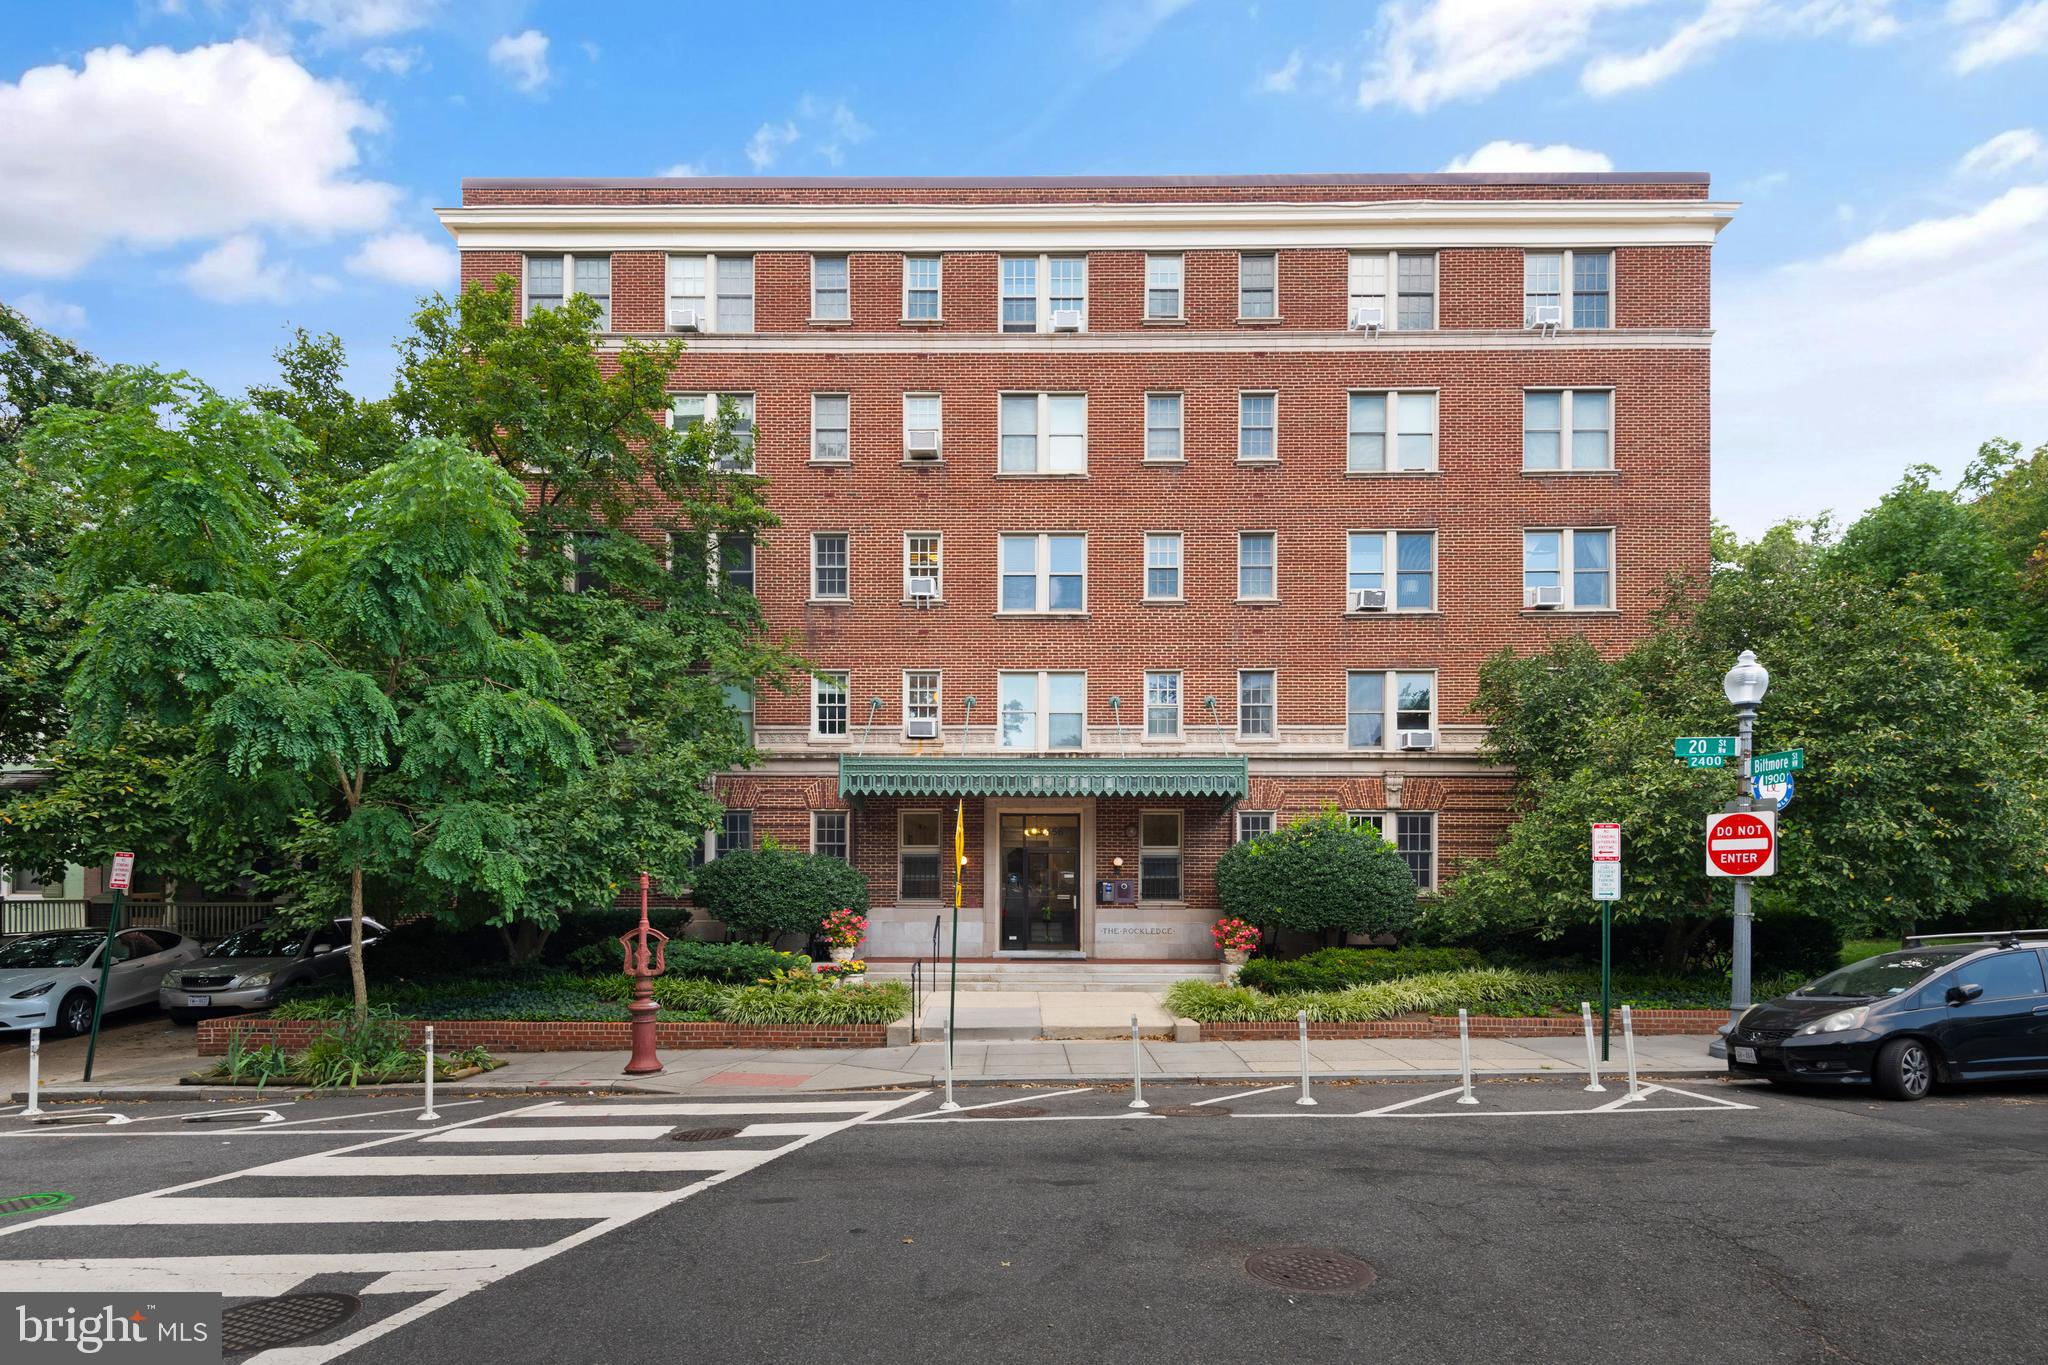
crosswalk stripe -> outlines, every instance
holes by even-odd
[[[586,1125],[554,1125],[542,1128],[530,1127],[484,1127],[466,1128],[430,1133],[420,1139],[426,1143],[568,1142],[618,1141],[642,1141],[660,1138],[673,1130],[673,1125],[624,1125],[614,1126],[590,1124]]]
[[[629,1117],[641,1115],[656,1117],[761,1114],[829,1114],[878,1113],[896,1106],[900,1101],[878,1101],[827,1102],[761,1101],[651,1103],[647,1104],[613,1103],[550,1103],[519,1115],[520,1119],[580,1117]]]
[[[378,1198],[339,1196],[267,1197],[144,1197],[73,1209],[41,1219],[36,1226],[246,1225],[328,1223],[400,1223],[485,1220],[600,1220],[639,1214],[664,1195],[658,1192],[618,1193],[577,1192],[557,1193],[431,1195]]]
[[[274,1165],[262,1173],[267,1176],[360,1178],[374,1176],[468,1176],[697,1171],[710,1172],[746,1169],[778,1154],[773,1151],[702,1150],[618,1151],[595,1153],[554,1152],[482,1154],[428,1154],[329,1158],[315,1154]]]
[[[82,1259],[0,1262],[0,1278],[12,1292],[88,1293],[113,1284],[133,1293],[216,1292],[235,1297],[279,1296],[316,1275],[380,1273],[360,1290],[364,1293],[419,1293],[460,1286],[472,1287],[525,1267],[536,1254],[529,1248],[479,1250],[347,1253],[267,1256],[249,1255]]]
[[[739,1137],[790,1136],[811,1136],[833,1131],[843,1125],[836,1123],[767,1122],[746,1124],[741,1131]]]

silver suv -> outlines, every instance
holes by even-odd
[[[188,1024],[209,1013],[269,1008],[284,991],[347,969],[350,926],[345,918],[306,929],[290,928],[273,924],[252,925],[217,943],[203,959],[185,964],[163,976],[158,991],[158,1001],[174,1021]],[[366,950],[387,932],[382,925],[365,917],[363,942]]]

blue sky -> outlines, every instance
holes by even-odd
[[[0,52],[0,296],[108,358],[187,368],[230,390],[262,378],[291,324],[342,334],[362,387],[381,389],[413,298],[452,279],[452,254],[429,209],[455,201],[464,174],[1012,174],[1561,168],[1705,170],[1742,208],[1716,253],[1716,513],[1739,528],[1870,504],[1913,462],[1957,472],[1984,436],[2048,437],[2048,0],[1398,0],[1386,4],[1208,0],[1023,0],[957,5],[543,3],[497,0],[80,0],[12,9]]]

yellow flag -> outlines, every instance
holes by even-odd
[[[955,907],[957,911],[962,905],[962,897],[966,859],[964,815],[964,800],[956,804],[955,871]]]

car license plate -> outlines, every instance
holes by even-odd
[[[1739,1063],[1752,1064],[1757,1063],[1757,1053],[1755,1049],[1750,1047],[1736,1047],[1732,1049],[1733,1059]]]
[[[211,995],[194,995],[188,995],[188,1004],[192,1007],[208,1007],[211,1003]]]

